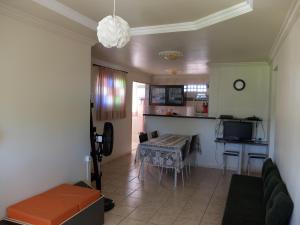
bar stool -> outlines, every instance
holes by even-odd
[[[259,153],[248,153],[248,157],[247,168],[248,177],[250,174],[250,165],[251,159],[260,159],[264,161],[267,157],[268,159],[268,155],[267,154]]]
[[[240,161],[239,156],[240,158],[240,152],[238,151],[229,150],[225,150],[223,153],[223,174],[225,174],[227,167],[227,157],[231,156],[233,157],[237,157],[238,159],[238,171],[240,168]]]

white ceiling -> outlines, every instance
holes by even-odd
[[[95,45],[92,50],[92,56],[124,67],[132,67],[151,74],[165,74],[174,69],[180,74],[199,74],[206,73],[207,63],[214,62],[231,62],[268,61],[271,48],[293,0],[254,0],[254,10],[245,14],[196,31],[181,32],[138,36],[134,36],[128,45],[122,49],[106,49],[99,44]],[[117,0],[117,14],[127,20],[132,27],[178,23],[196,20],[245,1],[238,0],[151,0]],[[27,0],[0,0],[5,3],[52,22],[61,25],[91,38],[96,38],[95,31],[65,17],[33,1]],[[75,10],[86,17],[96,21],[111,13],[113,5],[113,0],[59,0],[59,2]],[[184,57],[174,62],[166,61],[158,57],[158,52],[164,50],[178,50],[184,52]],[[48,0],[34,0],[44,2]]]

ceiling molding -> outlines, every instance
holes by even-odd
[[[127,66],[123,66],[113,63],[107,61],[94,57],[92,57],[91,60],[91,64],[96,64],[105,67],[111,68],[116,70],[120,70],[127,71],[129,75],[130,74],[133,73],[144,74],[148,76],[152,76],[152,74],[145,72],[133,67]]]
[[[168,24],[153,26],[149,26],[137,27],[131,28],[131,36],[144,35],[175,32],[192,31],[198,30],[242,15],[253,11],[253,0],[245,0],[244,2],[240,3],[228,8],[217,12],[207,16],[194,21],[187,22],[181,23]],[[77,11],[61,3],[56,0],[31,0],[59,14],[64,16],[69,19],[78,23],[93,30],[97,30],[97,22],[81,14]]]
[[[213,25],[242,15],[253,11],[253,0],[249,0],[244,2],[243,2],[228,8],[209,15],[200,19],[194,21],[181,23],[167,24],[162,25],[152,26],[139,27],[131,28],[131,35],[135,36],[136,35],[144,35],[164,33],[178,32],[189,31],[193,31],[205,28]]]
[[[80,34],[72,31],[63,27],[47,21],[39,18],[20,10],[0,2],[0,14],[16,20],[20,22],[28,24],[39,28],[55,34],[61,35],[68,38],[69,39],[81,42],[82,43],[87,44],[91,46],[93,46],[97,41]]]
[[[128,73],[128,68],[118,65],[115,64],[110,62],[106,61],[93,57],[92,58],[91,60],[92,64],[96,64],[100,66],[111,68],[117,70],[127,71]]]
[[[286,17],[284,22],[283,23],[279,32],[271,49],[269,56],[271,61],[275,58],[281,46],[287,37],[290,31],[300,14],[300,0],[294,0],[293,4],[292,4]]]

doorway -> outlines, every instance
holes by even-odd
[[[144,120],[143,116],[144,112],[145,96],[145,91],[146,85],[143,83],[133,82],[132,91],[132,151],[135,151],[138,145],[139,141],[139,133],[143,131],[144,131]]]

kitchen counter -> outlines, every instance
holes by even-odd
[[[200,139],[201,153],[196,153],[193,163],[197,166],[213,168],[222,168],[223,156],[224,145],[222,144],[217,145],[215,141],[216,139],[216,135],[215,131],[220,121],[213,117],[208,116],[205,114],[194,115],[189,116],[182,114],[173,116],[151,112],[144,114],[144,132],[150,133],[156,130],[158,131],[159,135],[168,134],[191,135],[199,134]],[[258,142],[262,145],[254,145],[250,144],[246,146],[246,151],[251,152],[260,153],[266,151],[265,142]],[[240,150],[240,145],[232,144],[228,144],[227,148],[235,150]],[[233,158],[228,161],[229,168],[236,168],[236,162]],[[247,165],[246,156],[244,165]],[[258,136],[264,138],[262,134]]]
[[[157,117],[167,117],[180,118],[184,118],[199,119],[209,119],[213,120],[217,118],[215,117],[211,117],[203,115],[171,115],[155,114],[143,114],[144,116]]]

